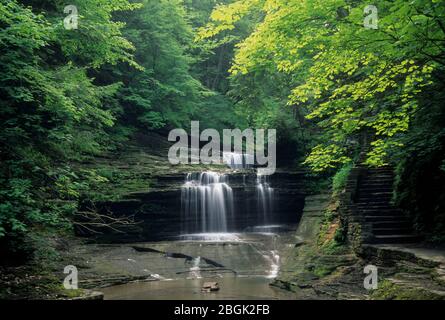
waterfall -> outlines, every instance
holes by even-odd
[[[229,152],[224,152],[223,155],[223,159],[226,164],[232,169],[247,169],[253,167],[254,160],[254,156],[250,154],[241,153]]]
[[[230,224],[229,228],[233,231],[236,226],[235,221],[236,221],[234,203],[234,196],[232,188],[229,184],[228,175],[210,171],[202,172],[188,173],[182,186],[181,191],[181,212],[182,216],[181,223],[182,231],[182,236],[200,233],[205,234],[228,233],[228,220]],[[253,191],[256,199],[249,196],[245,197],[246,208],[252,208],[251,214],[249,210],[240,209],[239,214],[246,214],[246,219],[250,219],[252,225],[264,225],[272,223],[276,217],[274,217],[274,206],[275,198],[274,191],[269,182],[269,176],[257,174],[256,179],[256,183],[253,185],[248,182],[244,175],[242,182],[244,190],[247,190],[251,196]],[[252,221],[252,214],[256,216],[255,222]],[[238,193],[238,204],[242,199]],[[250,204],[252,200],[257,202],[252,202],[252,207]]]
[[[183,233],[200,232],[227,232],[227,219],[228,215],[233,216],[234,212],[232,188],[228,184],[227,176],[214,172],[206,171],[208,172],[192,173],[187,174],[185,182],[181,189],[181,200],[183,220]]]
[[[268,175],[263,175],[257,174],[257,204],[258,212],[264,223],[269,223],[270,217],[273,213],[274,207],[274,189],[270,185],[268,181]]]

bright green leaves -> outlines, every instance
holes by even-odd
[[[364,163],[373,167],[379,167],[384,166],[389,164],[387,160],[388,156],[388,153],[395,149],[395,148],[399,148],[403,146],[403,144],[396,142],[392,140],[387,140],[377,139],[371,143],[371,150],[367,154],[367,158]]]
[[[432,85],[431,76],[435,69],[444,67],[443,57],[445,4],[426,0],[415,0],[410,3],[402,0],[374,2],[378,10],[379,21],[377,30],[363,28],[363,10],[368,3],[364,1],[351,3],[338,0],[266,1],[262,8],[264,19],[246,40],[240,44],[231,70],[233,74],[247,75],[261,68],[273,69],[277,72],[291,75],[295,84],[289,96],[288,105],[301,107],[308,111],[307,118],[316,122],[322,130],[322,139],[327,145],[317,145],[305,162],[318,171],[340,164],[351,156],[351,149],[342,147],[346,140],[356,141],[362,130],[372,130],[376,140],[370,149],[368,164],[378,166],[386,164],[394,151],[402,147],[400,140],[408,131],[412,115],[418,107],[417,100],[426,86]],[[216,25],[213,30],[204,36],[209,37],[221,31]],[[233,24],[233,19],[218,17],[227,24]],[[337,13],[340,7],[348,13],[342,16]],[[219,13],[228,12],[229,7],[217,9]],[[236,7],[246,3],[238,0]]]
[[[33,13],[29,8],[24,8],[15,1],[2,0],[0,3],[0,19],[2,27],[0,33],[0,47],[13,46],[18,47],[22,49],[21,55],[25,56],[33,51],[32,50],[37,49],[47,44],[52,34],[53,27],[46,21],[43,15]]]
[[[336,145],[333,144],[329,145],[318,145],[314,147],[304,163],[308,165],[315,172],[321,172],[329,169],[333,169],[339,166],[347,163],[352,160],[348,157],[344,156],[346,149]]]
[[[83,66],[97,68],[106,63],[111,64],[115,64],[120,61],[124,61],[128,63],[133,67],[140,68],[137,63],[133,60],[132,55],[135,49],[132,43],[125,38],[122,34],[122,30],[125,25],[123,22],[112,19],[112,15],[121,11],[128,12],[142,7],[140,3],[131,3],[126,0],[113,0],[109,1],[97,0],[77,0],[69,4],[76,5],[79,14],[78,29],[74,30],[65,30],[62,21],[64,4],[58,7],[60,14],[51,18],[51,22],[55,25],[56,28],[53,40],[60,45],[62,51],[70,60],[75,61]]]
[[[226,5],[218,5],[215,9],[211,14],[210,18],[211,22],[206,26],[199,29],[196,36],[196,40],[201,40],[213,37],[219,33],[227,30],[231,30],[235,28],[235,24],[255,7],[259,6],[264,0],[243,0],[241,1],[236,1],[230,4]]]

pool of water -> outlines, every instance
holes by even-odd
[[[183,279],[167,281],[161,281],[139,282],[124,284],[101,289],[106,300],[217,300],[221,299],[236,300],[262,300],[285,299],[290,300],[295,298],[290,292],[270,286],[270,279],[262,277],[224,277],[226,278],[204,279]],[[217,281],[221,290],[209,293],[201,292],[202,284],[208,281]]]

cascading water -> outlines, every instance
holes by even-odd
[[[273,213],[274,207],[274,189],[270,185],[268,181],[268,176],[264,175],[259,175],[258,173],[256,182],[257,184],[257,204],[258,212],[264,223],[270,222],[270,217]]]
[[[242,191],[238,184],[237,192],[246,192],[244,201],[245,206],[239,209],[239,214],[245,214],[245,217],[235,217],[234,202],[234,197],[232,188],[229,184],[227,175],[209,171],[204,172],[188,173],[181,190],[182,222],[182,233],[181,237],[188,237],[194,234],[198,234],[202,235],[207,234],[206,238],[216,236],[216,232],[222,235],[227,234],[229,221],[231,231],[235,231],[239,220],[243,223],[248,220],[252,226],[274,222],[274,190],[269,183],[268,176],[257,174],[256,179],[256,183],[252,184],[251,180],[248,178],[245,172],[242,176]],[[237,169],[246,169],[250,167],[249,163],[251,155],[238,153],[224,153],[225,162],[232,168]],[[243,198],[243,194],[237,194],[237,205]],[[249,208],[256,209],[253,213]],[[255,192],[253,197],[251,191]],[[237,179],[241,179],[238,175]]]
[[[187,174],[185,183],[182,187],[181,194],[181,199],[183,219],[183,233],[200,232],[227,232],[227,217],[234,215],[233,196],[232,188],[228,184],[227,176],[214,172],[209,172],[193,173]]]
[[[277,250],[271,250],[270,254],[271,268],[269,271],[268,279],[269,278],[276,278],[278,274],[280,266],[280,257]]]
[[[201,276],[200,269],[199,265],[200,265],[201,258],[199,255],[198,257],[193,259],[193,265],[190,269],[190,275],[189,277],[193,279],[198,279],[202,278]]]
[[[254,160],[254,156],[250,154],[242,153],[228,152],[224,152],[223,155],[223,159],[226,164],[232,169],[245,169],[252,168],[253,166]]]

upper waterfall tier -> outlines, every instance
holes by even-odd
[[[248,169],[253,167],[254,163],[254,156],[250,154],[243,153],[229,152],[224,152],[223,155],[223,159],[226,164],[232,169]]]

